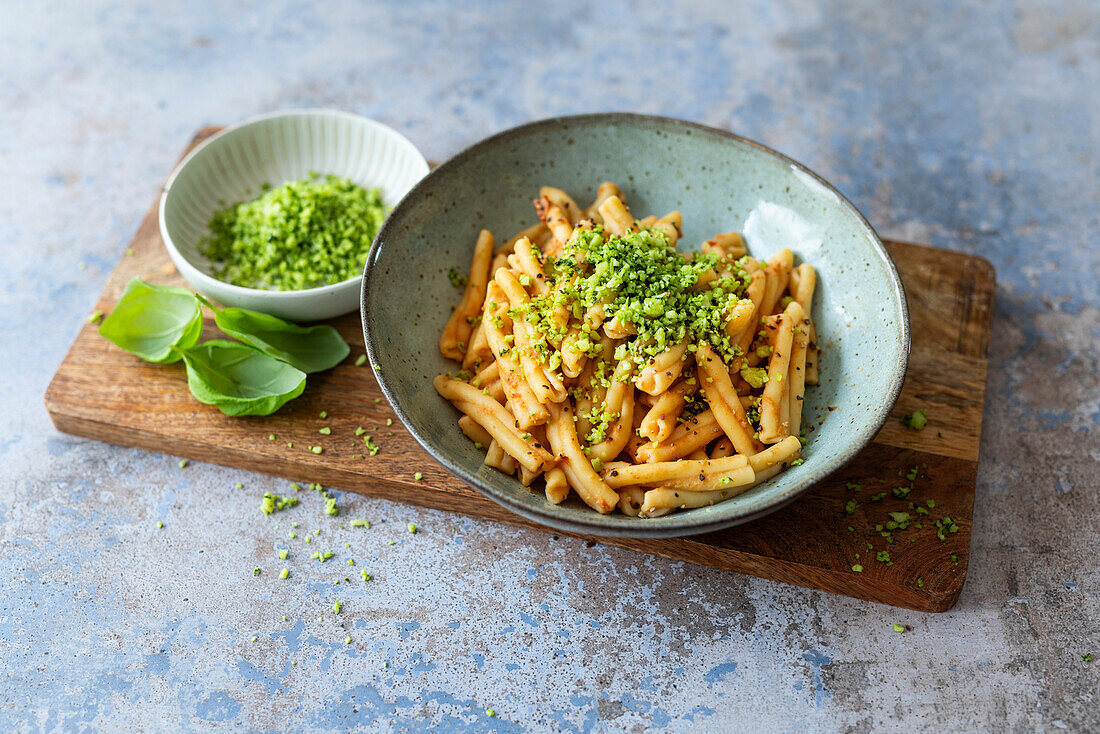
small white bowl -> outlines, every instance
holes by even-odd
[[[200,240],[209,233],[208,225],[216,210],[260,196],[264,182],[273,186],[307,177],[311,172],[347,177],[363,188],[380,188],[386,206],[394,207],[429,170],[426,160],[408,139],[385,125],[357,115],[324,109],[284,111],[258,116],[215,134],[187,155],[169,177],[160,200],[159,219],[161,234],[171,259],[185,279],[203,295],[223,305],[243,307],[297,321],[318,321],[354,311],[359,307],[362,275],[334,284],[297,291],[262,290],[229,284],[213,277],[212,263],[198,251]]]

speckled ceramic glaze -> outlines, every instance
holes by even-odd
[[[562,529],[596,534],[659,537],[708,532],[750,520],[779,508],[851,459],[879,430],[899,394],[908,361],[909,325],[904,293],[894,265],[868,222],[837,191],[804,167],[764,147],[725,132],[677,120],[626,114],[600,114],[543,120],[500,133],[464,151],[423,179],[394,211],[377,237],[365,270],[362,303],[365,342],[383,389],[398,415],[419,442],[447,468],[497,502],[526,517]],[[601,180],[619,183],[635,216],[681,210],[684,224],[680,249],[693,249],[714,233],[740,229],[754,255],[763,258],[786,246],[820,273],[813,311],[821,347],[821,386],[807,388],[804,419],[816,427],[804,452],[805,462],[737,497],[715,505],[650,519],[598,514],[575,499],[556,507],[515,480],[483,465],[483,454],[457,428],[459,413],[433,390],[432,377],[456,366],[440,356],[436,342],[452,307],[461,299],[446,275],[451,267],[466,273],[479,229],[488,227],[500,241],[536,220],[531,202],[542,185],[561,187],[586,206]]]

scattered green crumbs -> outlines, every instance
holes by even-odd
[[[453,267],[448,270],[448,277],[453,287],[457,289],[464,288],[468,282],[468,276],[461,273]]]
[[[261,501],[261,510],[265,515],[269,515],[275,512],[284,510],[297,505],[299,501],[297,497],[293,496],[283,496],[265,492]]]
[[[858,573],[863,571],[864,570],[862,565],[860,564],[854,564],[851,568],[851,570]]]
[[[200,252],[214,262],[214,275],[222,281],[238,286],[276,290],[299,290],[338,283],[360,275],[373,239],[388,213],[378,189],[365,190],[348,179],[329,175],[324,177],[312,176],[273,188],[254,200],[237,204],[216,212],[210,222],[210,235],[200,242]]]
[[[893,631],[899,634],[904,634],[906,631],[906,627],[901,624],[894,624],[892,627]]]
[[[423,480],[423,476],[422,472],[416,471],[413,476],[414,480],[419,481]]]
[[[185,459],[181,459],[178,463],[179,468],[184,468],[188,465],[188,461]]]
[[[93,324],[97,324],[101,322],[104,316],[103,312],[97,309],[92,312],[87,318],[87,322]]]
[[[361,527],[369,529],[371,526],[369,521],[365,519],[353,519],[350,523],[352,527]]]
[[[280,579],[287,579],[289,575],[289,569],[285,568],[283,568],[280,573],[279,576]]]
[[[365,365],[367,358],[366,354],[361,354],[354,360],[354,365],[358,367]]]
[[[1090,653],[1084,653],[1080,655],[1083,662],[1093,662],[1093,655]]]
[[[410,534],[414,534],[418,532],[418,526],[412,523],[408,523],[407,529]]]
[[[323,453],[323,449],[324,450],[322,446],[313,446],[309,449],[315,454],[319,454]]]
[[[323,435],[331,435],[331,428],[327,426],[326,426],[319,429],[319,433]]]
[[[901,422],[909,428],[918,431],[923,430],[927,424],[927,415],[925,409],[919,409],[902,417]]]
[[[486,711],[487,716],[491,717],[495,717],[496,713],[494,709],[490,708],[489,707]]]
[[[333,609],[334,614],[339,614],[342,608],[342,603],[338,600],[334,602]]]
[[[158,521],[156,524],[156,528],[158,529],[162,529],[164,526],[162,521]]]

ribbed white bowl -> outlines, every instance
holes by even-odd
[[[386,205],[395,206],[428,171],[428,163],[411,142],[391,128],[367,118],[332,110],[304,110],[273,113],[254,118],[220,132],[200,145],[180,163],[169,178],[160,201],[159,219],[161,233],[169,254],[181,274],[199,292],[218,303],[251,309],[298,321],[321,320],[359,309],[362,274],[340,283],[298,291],[259,290],[228,284],[213,277],[212,263],[197,250],[200,240],[209,233],[208,223],[217,209],[259,196],[264,182],[274,186],[308,176],[312,172],[346,177],[366,188],[380,188]]]

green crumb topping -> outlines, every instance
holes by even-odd
[[[468,277],[452,267],[448,272],[448,277],[453,287],[457,289],[460,289],[466,286],[468,282]]]
[[[355,519],[350,522],[352,527],[361,527],[369,529],[370,527],[370,522],[365,519]]]
[[[258,637],[254,635],[250,639],[251,642],[256,642],[258,639]]]
[[[919,589],[924,587],[924,581],[922,577],[918,577],[916,581],[916,585],[917,585]]]
[[[332,431],[330,427],[326,426],[319,429],[319,433],[323,435],[330,435]]]
[[[350,645],[352,641],[351,637],[350,636],[346,636],[344,643],[346,645]]]
[[[257,576],[261,574],[261,570],[258,566],[252,570],[253,576]]]
[[[847,514],[853,514],[859,506],[858,502],[854,499],[850,499],[845,506],[845,510]]]
[[[901,420],[902,424],[913,430],[919,431],[924,429],[927,424],[927,415],[925,409],[919,409],[902,417]]]
[[[315,176],[284,184],[267,192],[255,200],[238,204],[216,212],[209,224],[211,234],[200,242],[200,252],[215,262],[214,275],[222,281],[244,287],[277,290],[299,290],[338,283],[360,275],[372,242],[388,212],[378,189],[365,190],[346,178]]]
[[[934,524],[937,530],[937,536],[941,541],[945,541],[946,537],[946,534],[955,533],[958,531],[958,525],[951,517],[946,516],[940,520],[936,520]],[[956,560],[953,555],[952,560]]]
[[[283,548],[277,551],[277,557],[282,560],[287,559],[288,555],[288,549]]]
[[[268,439],[270,441],[274,441],[275,439],[275,435],[273,434],[269,434]]]
[[[326,498],[325,513],[332,516],[337,516],[339,511],[337,506],[335,498]]]
[[[356,436],[360,436],[365,435],[366,431],[367,430],[360,426],[356,428],[354,432]]]
[[[261,511],[266,515],[296,506],[298,503],[298,498],[293,496],[283,496],[265,492],[261,501]]]
[[[858,573],[863,571],[864,570],[862,565],[860,564],[854,564],[851,568],[851,570]]]
[[[768,376],[767,369],[763,368],[742,367],[740,371],[740,375],[749,385],[755,389],[761,388],[768,380]]]
[[[334,614],[339,614],[342,608],[342,603],[338,600],[334,602],[333,609]]]
[[[95,310],[87,317],[87,322],[93,324],[97,324],[101,322],[104,316],[103,312],[100,310]]]
[[[363,581],[370,581],[372,577],[366,570],[362,570],[361,573],[361,577]]]
[[[243,487],[243,483],[239,482],[236,482],[234,486],[235,489],[242,489]]]
[[[804,459],[800,458],[798,458],[790,462],[790,467],[800,466],[804,463]]]
[[[387,418],[386,421],[386,426],[391,426],[393,425],[393,421],[392,418]]]
[[[319,418],[323,420],[323,419],[327,419],[328,415],[327,411],[323,410],[319,413]]]
[[[414,534],[417,533],[418,529],[417,525],[413,524],[414,523],[410,523],[407,525],[407,529],[410,534]]]
[[[164,526],[162,521],[158,521],[156,524],[156,528],[158,529],[162,529]]]
[[[366,354],[361,354],[354,360],[354,365],[358,367],[365,365],[367,358]]]
[[[1092,662],[1093,660],[1093,655],[1090,653],[1082,653],[1081,656],[1082,661],[1087,662]]]
[[[900,624],[894,624],[892,628],[895,633],[901,634],[905,633],[906,629],[904,625]]]
[[[494,717],[496,714],[495,710],[489,707],[486,711],[487,716],[492,717]]]
[[[178,463],[179,468],[184,468],[188,465],[188,461],[185,459],[181,459]]]
[[[524,319],[548,340],[557,342],[565,335],[560,320],[553,317],[563,309],[580,321],[590,309],[601,308],[607,319],[629,326],[636,336],[621,345],[614,356],[619,361],[629,355],[640,365],[671,347],[683,343],[707,342],[727,361],[738,355],[724,328],[729,313],[742,299],[749,277],[738,263],[699,253],[688,261],[670,246],[665,233],[653,229],[611,237],[600,227],[576,233],[559,257],[545,259],[551,287],[545,295],[533,297],[527,304],[508,313],[514,319]],[[539,360],[548,363],[552,356],[546,344],[540,341],[529,347]],[[709,280],[699,277],[718,268],[733,272],[733,277]],[[588,335],[578,346],[595,345],[595,334]]]
[[[370,435],[365,435],[363,438],[365,444],[371,456],[377,455],[381,448],[375,444],[372,439]]]
[[[319,454],[323,453],[323,447],[319,446],[313,446],[309,449],[315,454]]]
[[[414,480],[419,481],[423,480],[423,475],[420,471],[416,471],[413,476]]]

